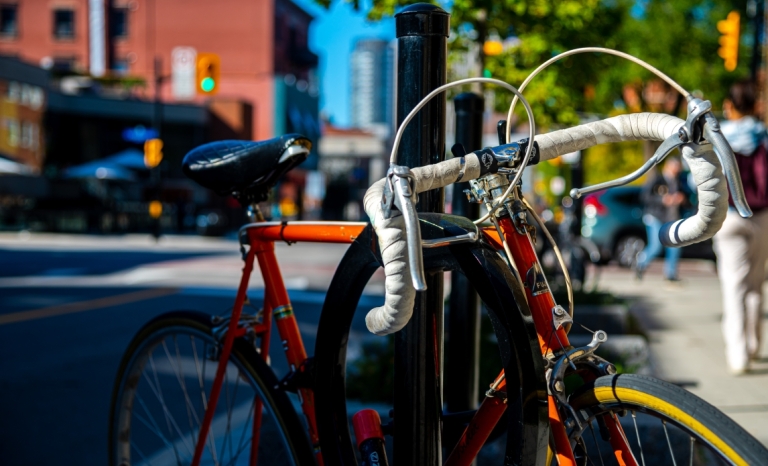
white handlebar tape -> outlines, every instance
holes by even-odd
[[[373,184],[366,193],[364,199],[364,207],[377,234],[385,273],[385,304],[370,311],[366,317],[366,325],[369,331],[377,335],[384,335],[396,332],[403,328],[410,319],[414,305],[415,291],[412,285],[407,254],[405,227],[401,213],[393,209],[391,219],[385,219],[381,210],[381,205],[386,178]],[[465,181],[478,178],[481,173],[481,162],[476,154],[472,153],[460,158],[457,158],[431,165],[412,169],[416,193],[443,187],[460,180]]]
[[[377,335],[387,335],[401,330],[411,318],[416,293],[412,285],[407,254],[405,226],[401,213],[393,210],[391,219],[384,219],[381,206],[386,178],[373,184],[364,197],[365,209],[377,234],[385,271],[385,305],[370,311],[366,317],[367,329]],[[666,246],[683,246],[709,238],[720,228],[727,212],[727,188],[718,160],[711,146],[684,145],[682,151],[697,185],[699,200],[699,212],[691,218],[669,223],[662,228],[661,241]],[[681,119],[664,114],[643,113],[620,116],[542,135],[536,137],[540,152],[540,160],[549,160],[561,155],[604,143],[639,140],[663,140],[677,132],[683,123]],[[476,152],[436,164],[412,169],[417,193],[446,186],[455,182],[475,179],[487,172],[488,165],[482,163]]]
[[[681,247],[709,239],[721,228],[728,210],[728,195],[727,184],[717,156],[711,145],[704,145],[700,146],[685,144],[681,149],[682,154],[688,165],[697,188],[698,196],[698,212],[691,217],[664,224],[659,234],[660,242],[667,247]]]
[[[644,140],[662,141],[679,130],[684,121],[674,116],[654,113],[638,113],[614,117],[536,136],[535,140],[539,147],[541,161],[553,159],[561,155],[589,148],[599,144],[627,141]]]

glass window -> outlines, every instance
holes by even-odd
[[[7,142],[9,146],[14,147],[18,147],[19,145],[20,134],[19,121],[15,119],[7,118],[6,120]]]
[[[110,31],[112,37],[128,37],[128,8],[116,8],[112,10],[111,20]]]
[[[53,12],[54,17],[53,28],[53,32],[54,38],[60,39],[73,38],[74,36],[74,11],[67,9],[58,9]]]
[[[115,60],[113,64],[113,70],[116,74],[123,75],[129,74],[130,68],[129,61],[125,58],[121,58]]]
[[[5,36],[16,36],[18,32],[17,17],[17,5],[3,4],[0,7],[0,35]]]

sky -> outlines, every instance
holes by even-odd
[[[356,40],[362,38],[395,39],[395,26],[394,19],[385,19],[379,22],[368,22],[365,18],[367,9],[364,5],[368,2],[361,1],[361,8],[359,12],[355,12],[351,5],[342,0],[334,0],[330,9],[326,10],[310,0],[293,0],[299,5],[315,17],[310,28],[309,46],[312,51],[319,55],[320,59],[319,73],[322,86],[320,107],[323,112],[331,117],[334,124],[338,126],[349,126],[351,121],[350,108],[350,68],[349,57]]]

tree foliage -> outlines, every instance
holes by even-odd
[[[486,73],[518,86],[536,66],[561,52],[579,47],[596,46],[615,48],[640,57],[670,75],[690,91],[699,90],[717,106],[731,81],[748,75],[749,47],[742,46],[738,69],[733,73],[726,72],[717,53],[719,33],[716,27],[717,21],[725,18],[730,10],[735,9],[742,14],[742,44],[749,43],[751,25],[745,24],[746,0],[529,0],[454,0],[450,3],[433,1],[450,11],[453,32],[450,42],[451,52],[458,55],[472,49],[478,54],[475,75]],[[531,103],[541,128],[576,123],[581,113],[609,114],[620,110],[624,104],[622,90],[627,84],[637,86],[642,99],[642,84],[653,78],[649,72],[620,58],[599,54],[587,54],[567,58],[551,66],[534,80],[525,93]],[[419,2],[418,0],[373,0],[367,16],[374,20],[393,15],[400,7]],[[481,47],[470,48],[471,42],[483,44],[491,36],[505,40],[505,51],[499,55],[485,58]],[[509,103],[509,96],[499,93],[497,104],[499,110]],[[327,7],[332,0],[316,0]],[[350,0],[356,7],[360,6],[357,0]]]

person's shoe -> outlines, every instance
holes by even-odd
[[[665,283],[667,288],[670,289],[678,289],[682,287],[682,280],[676,277],[672,278],[665,278]]]

